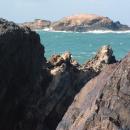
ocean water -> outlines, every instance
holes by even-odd
[[[57,32],[41,31],[37,31],[40,35],[41,41],[42,43],[45,47],[45,55],[48,59],[49,58],[54,54],[60,54],[65,52],[66,51],[70,51],[72,54],[73,58],[77,60],[80,63],[84,63],[89,59],[94,56],[99,48],[104,45],[109,45],[113,48],[114,54],[118,60],[119,59],[123,58],[129,51],[130,53],[130,32],[103,32],[105,33],[97,32],[82,33],[68,32]]]

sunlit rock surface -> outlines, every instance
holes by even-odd
[[[80,15],[76,15],[65,17],[62,19],[51,24],[51,26],[53,30],[62,31],[67,31],[82,32],[98,30],[104,30],[111,31],[109,30],[117,31],[121,31],[130,30],[130,27],[129,27],[126,25],[121,24],[119,21],[115,22],[113,22],[110,18],[96,15],[94,14],[78,14]]]

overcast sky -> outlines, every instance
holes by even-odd
[[[130,25],[130,13],[129,15],[130,9],[130,0],[0,0],[0,17],[7,18],[5,19],[11,20],[17,22],[21,22],[30,21],[36,18],[46,19],[50,20],[54,20],[53,21],[61,18],[65,16],[74,15],[72,14],[91,13],[109,17],[115,21],[121,21],[122,23]]]

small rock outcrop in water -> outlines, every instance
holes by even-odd
[[[39,29],[43,29],[47,28],[51,25],[51,21],[44,20],[38,19],[36,19],[32,22],[26,22],[19,25],[21,26],[25,26],[31,28],[32,30]]]
[[[107,17],[99,16],[92,14],[79,14],[81,15],[77,15],[66,17],[56,22],[52,23],[51,27],[52,27],[53,30],[60,31],[68,31],[83,32],[97,30],[106,30],[121,31],[130,30],[130,27],[126,26],[128,25],[124,25],[119,22],[114,22],[110,19]]]
[[[130,53],[119,63],[110,65],[103,70],[97,77],[89,81],[83,88],[75,98],[72,104],[69,108],[62,120],[59,124],[56,130],[129,130],[130,128],[130,76]]]

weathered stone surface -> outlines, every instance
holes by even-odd
[[[75,96],[85,84],[87,82],[94,77],[100,73],[104,66],[102,65],[103,66],[99,65],[102,64],[101,59],[101,58],[105,58],[102,61],[106,58],[103,57],[107,57],[108,59],[112,58],[112,52],[111,48],[109,47],[103,47],[97,54],[95,57],[99,57],[94,60],[93,58],[92,60],[93,61],[92,63],[90,59],[91,64],[89,63],[88,67],[86,62],[86,65],[87,67],[82,66],[77,63],[73,63],[76,62],[71,58],[71,54],[68,52],[65,53],[61,55],[53,55],[49,62],[50,70],[51,75],[53,75],[53,80],[50,84],[48,88],[46,93],[46,97],[44,98],[44,102],[49,102],[44,105],[46,110],[46,116],[45,121],[48,125],[48,129],[55,130],[56,127],[58,123],[62,118],[67,109],[72,102]],[[105,65],[106,65],[111,62],[106,62]],[[108,54],[109,51],[111,50],[111,55],[110,53]],[[99,69],[98,70],[93,68],[95,67]],[[51,125],[50,126],[50,121],[52,121]],[[117,61],[115,60],[114,60],[113,63]]]
[[[64,54],[60,55],[54,55],[49,59],[48,64],[54,67],[55,66],[59,66],[63,63],[71,64],[71,63],[75,61],[72,59],[71,58],[71,53],[69,52],[65,52]]]
[[[51,58],[51,62],[49,62],[51,67],[50,68],[50,72],[53,77],[53,79],[50,83],[48,87],[46,93],[44,98],[43,96],[44,107],[43,111],[45,112],[45,123],[49,130],[55,130],[55,129],[59,122],[62,118],[67,109],[72,102],[74,97],[84,85],[84,84],[96,75],[99,74],[96,72],[92,70],[94,69],[80,69],[80,67],[74,66],[71,63],[70,57],[66,56],[66,54],[63,55],[53,56],[53,58]],[[65,56],[67,58],[62,58]],[[57,60],[54,59],[57,58]]]
[[[106,68],[96,77],[88,82],[75,98],[72,104],[69,108],[62,120],[59,124],[57,128],[57,130],[129,130],[130,128],[130,93],[130,62],[130,52],[121,62],[116,64],[110,65]]]
[[[126,30],[130,30],[130,29],[127,25],[123,25],[119,22],[114,22],[110,19],[107,17],[99,16],[92,14],[79,14],[81,15],[77,15],[66,17],[58,21],[51,24],[51,26],[53,30],[64,31],[70,31],[83,32],[97,30],[111,30],[116,31],[123,30],[121,31]]]
[[[106,65],[116,63],[117,62],[114,55],[113,56],[113,51],[111,47],[107,45],[103,46],[102,46],[100,50],[99,48],[99,50],[95,56],[85,64],[85,67],[88,68],[92,67],[96,72],[97,70],[97,72],[102,70]]]

